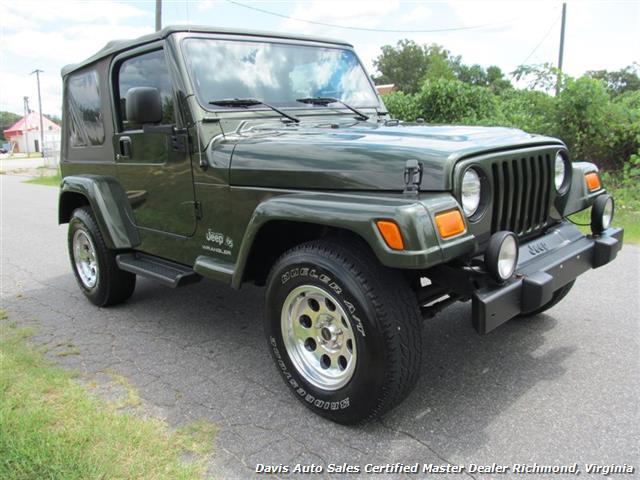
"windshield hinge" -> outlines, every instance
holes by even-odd
[[[419,192],[422,178],[422,164],[415,159],[411,159],[406,161],[404,173],[404,180],[405,186],[404,193],[409,194],[416,194]]]
[[[189,145],[189,139],[187,129],[174,129],[173,133],[170,137],[170,147],[172,152],[184,153],[188,153],[187,148],[188,143]]]
[[[196,219],[199,220],[203,218],[203,216],[202,206],[201,202],[195,201],[194,200],[194,204]]]

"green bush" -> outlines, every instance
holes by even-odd
[[[497,111],[497,98],[488,88],[471,85],[455,79],[426,80],[415,98],[416,105],[420,116],[430,123],[463,123],[476,124],[495,115]]]
[[[384,95],[384,103],[392,118],[395,118],[411,122],[415,121],[420,115],[414,95],[401,92],[395,92]]]
[[[441,123],[509,126],[533,133],[557,137],[566,143],[574,159],[590,161],[602,168],[610,171],[621,172],[625,169],[637,173],[640,168],[632,162],[632,158],[640,158],[640,91],[630,91],[612,98],[603,81],[585,76],[578,79],[564,78],[562,92],[556,97],[537,90],[507,89],[496,93],[495,89],[467,84],[455,79],[426,79],[417,94],[398,92],[386,95],[384,100],[391,115],[401,120],[412,121],[420,117],[430,123]],[[626,178],[636,173],[627,173]]]
[[[557,134],[567,145],[574,159],[578,159],[590,161],[601,161],[607,147],[611,147],[614,140],[613,133],[619,121],[616,109],[613,108],[603,82],[586,77],[575,80],[570,80],[557,98],[556,115]]]
[[[532,90],[518,90],[515,89],[507,91],[498,98],[498,114],[493,118],[488,120],[485,124],[491,124],[519,128],[531,133],[542,134],[555,134],[555,111],[554,98],[543,92]]]

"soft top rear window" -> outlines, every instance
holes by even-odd
[[[71,147],[78,147],[102,145],[105,139],[104,123],[101,108],[101,100],[98,74],[94,69],[70,75],[67,80],[67,107],[66,111],[69,128],[69,141]]]

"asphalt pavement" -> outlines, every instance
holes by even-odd
[[[20,325],[37,325],[34,342],[48,346],[50,357],[66,368],[76,370],[88,378],[109,371],[124,376],[135,386],[148,409],[175,427],[192,420],[207,419],[219,426],[210,472],[217,478],[252,478],[257,464],[277,465],[314,464],[324,466],[323,477],[340,478],[325,471],[329,464],[365,465],[394,463],[447,465],[536,463],[540,465],[578,464],[584,478],[591,478],[584,470],[586,463],[635,465],[636,473],[615,478],[634,478],[640,467],[640,327],[640,247],[626,244],[614,263],[584,274],[566,299],[548,312],[528,320],[512,320],[485,337],[477,335],[470,324],[470,304],[458,304],[425,323],[422,373],[416,388],[406,401],[384,417],[365,426],[351,427],[337,425],[312,414],[288,392],[269,356],[262,329],[263,289],[248,286],[239,291],[208,281],[174,291],[140,278],[134,295],[126,304],[106,309],[95,308],[81,295],[71,272],[66,249],[66,226],[57,226],[57,189],[21,183],[25,178],[1,175],[1,304]],[[440,475],[436,478],[508,478],[512,475],[468,474]],[[73,344],[79,354],[58,356],[55,351]]]

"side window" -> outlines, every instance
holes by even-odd
[[[121,127],[125,129],[136,127],[127,123],[125,97],[128,90],[134,87],[153,87],[159,90],[162,101],[162,124],[175,124],[173,96],[171,81],[163,50],[158,50],[128,59],[121,63],[117,76],[119,99]]]
[[[102,145],[105,139],[105,135],[101,105],[100,89],[98,77],[96,70],[91,70],[69,76],[67,83],[67,111],[70,137],[69,141],[71,147],[78,147]]]

